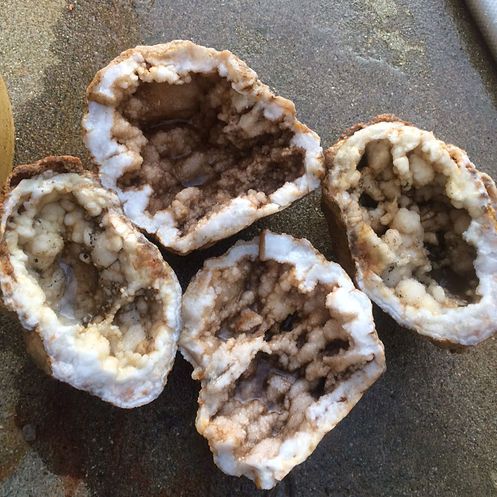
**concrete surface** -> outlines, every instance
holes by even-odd
[[[17,130],[17,163],[31,161],[52,152],[86,155],[79,136],[84,90],[96,70],[124,49],[139,43],[155,43],[182,37],[219,48],[229,48],[243,58],[282,95],[295,100],[301,119],[321,135],[325,147],[331,144],[345,127],[381,112],[393,112],[466,149],[479,168],[497,176],[497,74],[493,62],[462,2],[458,0],[338,0],[242,1],[184,0],[110,1],[0,0],[0,72],[6,78],[13,100]],[[442,350],[405,331],[377,312],[377,327],[386,347],[388,371],[352,412],[280,486],[267,494],[276,497],[324,496],[343,497],[488,497],[497,495],[497,340],[492,340],[462,355]],[[131,411],[120,410],[44,376],[25,355],[20,328],[4,314],[0,318],[0,496],[107,497],[260,496],[250,481],[225,476],[214,466],[206,443],[194,430],[198,386],[190,379],[190,367],[179,357],[163,395],[151,405]],[[313,196],[241,234],[247,238],[263,226],[307,237],[328,256],[332,257],[331,242],[319,211],[318,195]],[[184,259],[170,258],[185,285],[206,253]],[[208,254],[221,253],[233,239],[208,250]]]

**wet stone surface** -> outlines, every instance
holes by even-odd
[[[5,78],[12,97],[17,131],[16,163],[30,162],[51,153],[70,153],[87,157],[79,134],[85,88],[98,69],[129,46],[187,38],[209,46],[232,49],[280,94],[295,101],[300,119],[321,135],[324,146],[329,146],[347,126],[381,112],[391,112],[433,131],[443,140],[461,146],[481,169],[497,177],[497,74],[495,66],[462,1],[390,0],[230,1],[158,0],[126,1],[0,0],[0,72]],[[120,410],[43,375],[25,354],[21,329],[10,315],[0,314],[0,496],[123,497],[141,495],[152,497],[188,496],[359,497],[401,496],[480,497],[497,496],[496,339],[462,354],[453,354],[401,329],[376,310],[377,327],[386,349],[388,370],[342,423],[323,440],[313,455],[272,492],[257,492],[250,481],[226,476],[215,468],[207,444],[194,430],[198,385],[190,379],[191,368],[179,355],[164,393],[153,404],[130,411]],[[307,238],[329,257],[333,257],[332,242],[319,209],[319,194],[314,194],[287,210],[244,231],[239,236],[248,239],[265,226]],[[236,239],[232,238],[186,258],[167,255],[184,287],[207,256],[222,254]]]

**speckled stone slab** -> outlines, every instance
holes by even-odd
[[[127,47],[185,38],[220,49],[227,47],[243,59],[278,93],[295,101],[300,119],[321,135],[324,147],[329,146],[346,127],[379,113],[390,112],[436,132],[442,140],[460,145],[481,169],[497,177],[497,74],[493,60],[462,0],[319,0],[231,1],[161,0],[123,1],[0,0],[0,68],[11,94],[17,130],[16,163],[29,162],[51,153],[70,153],[87,157],[79,132],[86,87],[96,71]],[[250,481],[226,476],[215,467],[207,443],[194,430],[198,385],[190,379],[191,368],[179,355],[164,393],[153,404],[130,411],[120,410],[51,379],[38,370],[24,352],[22,331],[11,316],[0,315],[0,497],[137,497],[206,497],[266,495],[256,490]],[[429,497],[497,497],[497,340],[491,340],[463,354],[451,354],[400,328],[376,309],[377,328],[386,348],[388,370],[344,421],[323,440],[314,454],[268,495],[280,497]],[[307,238],[328,257],[333,258],[333,245],[319,208],[319,192],[238,235],[248,239],[265,226]],[[206,257],[223,252],[234,242],[234,238],[187,258],[167,256],[185,286]]]

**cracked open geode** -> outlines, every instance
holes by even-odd
[[[474,167],[463,150],[436,139],[431,132],[422,130],[384,114],[365,125],[358,125],[346,132],[340,141],[325,152],[327,175],[323,182],[323,205],[340,261],[362,290],[385,311],[401,324],[441,344],[452,346],[474,345],[494,334],[497,328],[497,250],[496,187],[491,178]]]
[[[17,314],[24,328],[28,350],[42,367],[55,378],[87,391],[119,407],[131,408],[148,403],[157,397],[163,388],[174,360],[181,323],[180,317],[181,291],[175,275],[156,248],[125,217],[115,194],[102,188],[96,179],[82,168],[79,159],[64,156],[46,158],[32,165],[18,166],[8,181],[2,201],[0,233],[0,283],[4,305]]]
[[[271,488],[293,468],[311,454],[319,442],[352,408],[385,369],[383,346],[376,335],[370,299],[355,287],[339,264],[327,261],[308,241],[266,231],[251,242],[239,242],[223,256],[208,260],[186,289],[183,301],[184,328],[180,340],[181,351],[194,367],[193,378],[201,381],[196,428],[209,442],[216,463],[225,473],[238,476],[245,475],[262,488]]]
[[[163,246],[177,253],[185,254],[236,233],[258,219],[279,211],[318,187],[324,172],[322,151],[319,137],[296,119],[295,106],[291,101],[273,94],[247,65],[228,51],[219,51],[186,41],[174,41],[163,45],[137,47],[126,51],[97,73],[87,91],[88,112],[83,121],[85,143],[99,166],[99,174],[103,185],[117,192],[126,213],[135,224],[157,238]]]

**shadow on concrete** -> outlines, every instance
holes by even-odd
[[[446,5],[459,33],[464,45],[465,52],[468,58],[481,75],[487,91],[491,97],[494,104],[497,108],[497,60],[495,60],[481,32],[464,0],[447,0]]]
[[[209,449],[203,439],[195,433],[194,422],[196,408],[197,386],[189,378],[190,366],[178,357],[164,394],[154,402],[144,407],[128,411],[113,407],[85,393],[45,376],[29,362],[18,374],[17,384],[21,397],[16,408],[16,423],[21,428],[29,423],[36,427],[36,439],[31,446],[43,460],[49,471],[62,477],[62,481],[71,485],[75,491],[81,479],[92,495],[101,496],[125,496],[146,495],[152,497],[171,497],[180,495],[203,496],[210,494],[210,481],[213,476],[220,477],[213,464]]]

